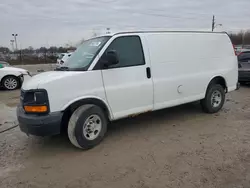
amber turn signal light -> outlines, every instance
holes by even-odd
[[[24,106],[24,110],[27,112],[36,113],[36,112],[40,113],[47,112],[48,109],[47,106]]]

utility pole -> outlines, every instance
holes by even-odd
[[[216,24],[215,17],[213,14],[212,23],[212,32],[213,32],[215,28],[219,26],[224,26],[221,24]]]
[[[246,32],[244,31],[243,30],[242,37],[242,50],[244,48],[245,38],[245,36]]]
[[[17,47],[17,41],[16,36],[17,38],[18,34],[12,34],[12,35],[14,38],[15,43],[16,51],[18,50]]]
[[[212,23],[212,33],[214,31],[215,27],[215,16],[213,14]]]

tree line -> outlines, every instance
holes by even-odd
[[[75,47],[73,46],[64,47],[60,46],[61,47],[53,46],[47,48],[45,47],[41,47],[36,49],[31,46],[28,46],[30,47],[21,50],[23,54],[27,54],[42,53],[48,53],[52,54],[57,53],[65,53],[68,51],[75,50]],[[250,30],[244,31],[243,30],[237,33],[230,33],[228,34],[231,40],[234,45],[250,45]],[[12,50],[7,47],[1,46],[0,47],[0,53],[7,54],[13,52]],[[80,44],[82,42],[81,40]],[[84,39],[83,40],[84,42]]]
[[[75,50],[76,48],[72,46],[64,47],[60,46],[60,47],[53,46],[46,48],[48,47],[41,47],[36,49],[31,46],[27,47],[29,48],[22,49],[15,53],[20,53],[28,55],[29,54],[52,54],[65,53],[69,51]],[[250,45],[250,30],[243,31],[242,29],[242,31],[235,33],[229,33],[229,36],[231,40],[234,45]],[[12,50],[7,47],[1,46],[0,47],[0,53],[5,54],[14,53]],[[81,40],[80,44],[82,42]],[[84,39],[83,40],[84,42]]]
[[[7,47],[0,47],[0,61],[5,61],[11,64],[11,65],[26,64],[30,64],[55,63],[57,58],[60,53],[64,53],[75,50],[75,47],[70,46],[68,47],[60,47],[52,46],[48,48],[44,47],[42,47],[35,49],[34,48],[30,46],[30,47],[24,49],[12,51]]]
[[[234,45],[250,45],[250,30],[244,31],[243,30],[237,33],[229,33],[229,36],[231,40]]]
[[[60,53],[65,53],[69,51],[75,50],[76,48],[72,46],[66,47],[60,47],[52,46],[47,48],[45,47],[41,47],[36,49],[31,46],[30,46],[27,48],[22,49],[20,50],[14,51],[11,50],[7,47],[0,46],[0,53],[6,54],[13,53],[20,53],[21,50],[21,52],[22,54],[26,54],[43,53],[55,54]]]

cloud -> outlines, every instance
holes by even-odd
[[[75,42],[90,36],[94,32],[102,31],[108,27],[114,30],[119,29],[134,28],[138,29],[151,28],[199,28],[210,29],[212,16],[215,13],[217,23],[223,23],[223,30],[233,30],[246,29],[249,25],[250,12],[248,8],[250,5],[250,0],[240,0],[236,1],[232,0],[191,0],[187,1],[179,0],[158,0],[154,1],[150,0],[63,0],[59,1],[53,0],[1,0],[0,5],[0,23],[1,27],[0,38],[0,45],[9,46],[9,41],[13,32],[18,33],[19,46],[26,47],[31,45],[37,47],[43,45],[62,45],[68,42]]]

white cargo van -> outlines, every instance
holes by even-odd
[[[225,100],[225,93],[233,91],[237,88],[238,76],[238,65],[234,50],[227,33],[197,32],[184,32],[176,31],[166,32],[160,31],[158,32],[126,32],[94,38],[86,41],[77,49],[63,66],[56,71],[42,73],[35,76],[23,85],[21,92],[21,103],[16,110],[21,130],[25,133],[40,136],[48,136],[58,134],[66,127],[70,141],[77,147],[84,149],[92,148],[102,140],[107,130],[107,124],[114,120],[178,105],[200,100],[203,110],[208,113],[217,113],[222,107]]]

